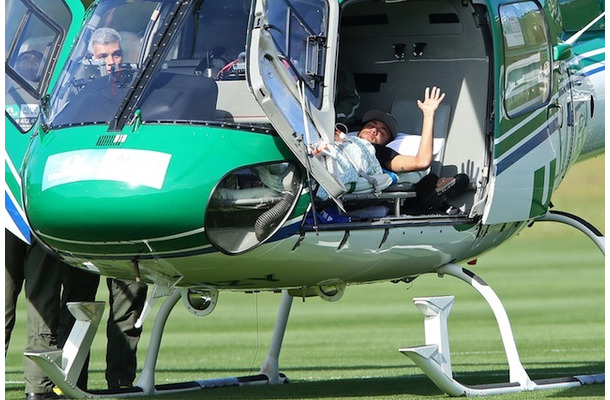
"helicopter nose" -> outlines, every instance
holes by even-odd
[[[31,159],[25,172],[26,212],[31,225],[35,231],[47,237],[53,237],[71,241],[89,241],[93,242],[116,241],[161,237],[199,228],[203,225],[203,219],[206,191],[210,191],[213,183],[203,178],[198,179],[196,188],[190,187],[183,182],[182,187],[176,186],[169,172],[173,154],[160,151],[125,149],[94,148],[53,153],[46,158],[42,157]]]
[[[271,152],[233,153],[224,150],[236,148],[230,140],[210,142],[209,135],[198,135],[196,145],[186,146],[182,143],[163,141],[167,150],[148,150],[141,142],[132,141],[139,146],[115,148],[101,147],[83,148],[65,151],[71,138],[66,134],[46,139],[30,157],[24,170],[25,209],[32,231],[48,245],[63,253],[90,256],[94,254],[146,257],[214,247],[226,253],[236,254],[248,251],[264,242],[282,229],[298,201],[302,186],[300,170],[294,161],[278,160],[279,152],[273,155],[273,146],[266,147]],[[258,135],[253,138],[266,145],[272,139],[265,135]],[[271,153],[272,160],[260,159],[261,154],[267,157]],[[235,142],[245,137],[240,133]],[[202,153],[201,148],[211,149]]]

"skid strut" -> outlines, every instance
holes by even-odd
[[[591,224],[585,220],[575,215],[561,211],[549,211],[546,215],[536,220],[541,221],[558,222],[566,224],[579,230],[589,237],[598,247],[605,256],[605,238],[602,233]]]
[[[85,392],[77,388],[76,384],[103,314],[104,308],[104,302],[92,302],[88,303],[67,303],[68,309],[75,318],[75,322],[63,349],[50,351],[24,352],[25,356],[33,360],[58,387],[69,397],[81,398],[85,396]]]
[[[169,314],[180,298],[181,292],[175,288],[163,302],[155,319],[143,369],[134,387],[114,390],[98,390],[86,391],[77,387],[76,383],[100,322],[104,309],[104,302],[76,303],[69,303],[68,308],[75,317],[76,321],[63,349],[59,350],[36,352],[26,352],[25,356],[31,358],[68,398],[104,398],[149,397],[162,394],[179,393],[217,387],[286,383],[288,380],[285,375],[279,372],[279,355],[293,298],[284,290],[268,355],[258,375],[202,380],[169,384],[155,385],[154,375],[163,331]]]
[[[590,383],[602,383],[606,380],[604,374],[587,375],[561,378],[549,380],[534,381],[530,379],[520,360],[507,314],[497,295],[482,279],[470,271],[455,264],[448,264],[438,269],[438,273],[456,277],[468,283],[480,293],[489,304],[498,323],[509,366],[509,382],[492,385],[470,386],[463,385],[454,379],[452,373],[447,326],[447,322],[453,301],[453,296],[417,298],[413,300],[418,308],[422,311],[425,317],[424,323],[426,344],[422,346],[403,348],[399,351],[411,358],[441,390],[452,396],[481,396],[533,390],[552,389],[572,387]]]

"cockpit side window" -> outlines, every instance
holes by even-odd
[[[267,6],[268,30],[278,50],[282,54],[285,63],[301,80],[307,84],[309,100],[314,104],[319,107],[321,103],[322,85],[324,74],[323,70],[325,61],[325,47],[327,23],[324,18],[327,13],[325,2],[318,2],[291,0],[270,0]]]
[[[191,9],[175,37],[159,68],[151,80],[151,84],[144,93],[138,107],[141,111],[142,120],[146,122],[185,121],[220,121],[223,117],[217,110],[217,102],[219,94],[219,81],[241,81],[245,80],[245,47],[249,13],[249,3],[241,0],[206,0]],[[228,87],[222,87],[223,91],[227,91]],[[244,82],[242,88],[247,88]]]
[[[5,48],[5,114],[21,132],[27,132],[33,125],[39,114],[39,100],[46,90],[50,77],[48,72],[52,70],[63,37],[71,22],[71,13],[62,2],[53,3],[51,8],[48,3],[44,9],[19,1],[8,2],[6,11]]]
[[[190,57],[200,60],[199,70],[207,76],[221,80],[226,79],[245,79],[244,70],[237,71],[232,63],[237,62],[241,54],[245,51],[245,47],[249,14],[249,2],[237,1],[207,0],[202,5],[201,9],[193,18],[195,24],[194,41]]]
[[[507,115],[511,118],[547,104],[550,98],[551,90],[551,47],[548,28],[544,14],[537,4],[531,1],[527,1],[500,5],[500,12],[504,45],[504,57],[506,65],[505,74],[505,87],[504,104]]]

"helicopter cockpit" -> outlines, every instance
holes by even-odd
[[[172,1],[153,1],[127,2],[120,0],[110,0],[97,4],[87,19],[58,85],[50,100],[46,120],[47,124],[53,127],[108,123],[120,120],[120,113],[130,114],[137,108],[143,122],[187,121],[192,122],[268,122],[254,101],[247,104],[243,114],[251,116],[249,121],[241,121],[231,99],[240,98],[248,90],[245,81],[245,46],[249,12],[249,2],[241,0],[229,1],[214,0],[200,1],[187,10],[184,4]],[[91,39],[99,28],[113,29],[120,36],[120,49],[112,69],[105,68],[108,63],[92,54]],[[227,85],[218,85],[221,80]]]

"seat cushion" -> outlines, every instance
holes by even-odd
[[[395,139],[386,146],[391,148],[397,152],[402,155],[408,155],[415,156],[417,153],[421,139],[421,135],[407,134],[399,133]],[[434,138],[433,143],[433,157],[435,160],[439,160],[438,157],[442,150],[445,142],[445,138]]]

